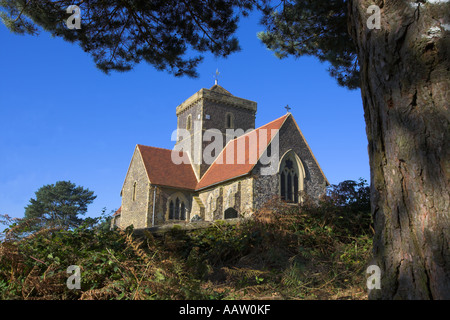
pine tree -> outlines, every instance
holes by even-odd
[[[450,299],[450,195],[450,132],[449,128],[450,74],[450,1],[400,0],[287,0],[266,11],[263,21],[268,29],[259,35],[261,40],[280,57],[312,55],[330,63],[330,74],[338,79],[338,83],[351,89],[360,87],[363,101],[371,172],[371,200],[375,231],[374,246],[374,263],[381,268],[381,290],[371,290],[370,298],[399,299]]]
[[[264,12],[262,23],[267,29],[257,35],[261,41],[281,59],[289,56],[300,57],[304,55],[311,55],[316,57],[321,61],[330,63],[329,72],[332,77],[336,78],[339,84],[350,89],[356,89],[360,85],[358,61],[356,51],[356,46],[348,32],[347,0],[329,0],[325,1],[309,0],[302,1],[282,1],[279,5],[274,7],[266,6]]]
[[[77,227],[82,221],[79,215],[84,215],[87,211],[87,206],[92,203],[95,198],[94,192],[84,188],[68,181],[59,181],[54,184],[44,185],[35,192],[35,198],[30,198],[30,204],[25,209],[25,219],[31,222],[32,229],[37,229],[48,226],[69,227]]]
[[[240,14],[247,15],[257,0],[216,0],[212,1],[202,0],[117,0],[113,1],[99,0],[85,0],[81,1],[65,0],[0,0],[0,16],[4,24],[12,31],[19,34],[35,34],[42,28],[55,36],[61,37],[65,40],[78,43],[83,50],[91,54],[98,68],[105,72],[130,70],[135,64],[144,61],[152,65],[157,69],[167,71],[177,76],[185,75],[197,77],[196,67],[203,58],[200,54],[192,57],[193,52],[201,53],[208,51],[223,58],[240,49],[238,41],[234,36]],[[69,28],[67,23],[71,24],[73,11],[67,9],[72,5],[77,5],[80,10],[80,29]]]
[[[263,11],[266,30],[258,36],[278,57],[312,55],[330,64],[330,73],[341,85],[351,89],[360,88],[364,109],[371,174],[371,200],[375,231],[374,248],[374,261],[382,270],[382,289],[370,292],[372,298],[435,299],[450,299],[450,195],[450,132],[449,128],[450,74],[450,2],[446,0],[282,0],[271,7],[264,0],[180,0],[124,0],[120,1],[88,0],[79,2],[82,12],[81,29],[69,30],[65,24],[68,15],[66,9],[73,1],[27,0],[0,0],[1,16],[4,23],[13,31],[19,33],[35,33],[38,26],[69,41],[78,42],[83,49],[92,55],[97,66],[106,72],[130,70],[134,64],[145,61],[160,69],[179,75],[196,76],[195,69],[202,57],[186,57],[187,51],[211,52],[218,56],[225,56],[240,49],[237,40],[233,37],[240,12],[244,14],[256,6]],[[370,9],[374,4],[378,10],[379,27],[372,28],[369,22],[374,13]]]

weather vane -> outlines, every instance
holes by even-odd
[[[287,105],[284,107],[287,111],[288,114],[291,109],[289,106],[290,105]]]
[[[215,85],[218,85],[218,81],[219,75],[220,73],[218,69],[217,68],[214,76],[215,80]]]

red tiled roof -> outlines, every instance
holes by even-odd
[[[112,215],[115,216],[121,215],[121,211],[122,207],[120,206],[118,210]]]
[[[141,145],[137,145],[140,152],[149,179],[151,184],[166,186],[170,187],[194,190],[197,184],[197,180],[186,153],[180,152],[183,162],[180,164],[175,164],[172,160],[171,156],[172,150]]]
[[[191,190],[198,190],[235,178],[248,174],[256,164],[270,143],[290,114],[289,113],[267,124],[237,138],[229,142],[203,176],[198,182],[189,160],[187,153],[179,152],[184,163],[176,164],[172,161],[172,150],[140,145],[137,146],[142,157],[147,174],[151,184]],[[260,138],[267,138],[262,140],[260,145]]]
[[[281,127],[289,115],[289,113],[265,125],[235,139],[229,142],[222,151],[217,158],[205,173],[197,185],[195,189],[201,189],[211,185],[247,174],[251,171],[275,135]],[[263,140],[260,146],[260,137],[267,138]],[[245,153],[241,154],[243,150]]]

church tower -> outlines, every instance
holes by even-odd
[[[204,131],[213,129],[222,134],[222,149],[230,139],[236,138],[235,134],[229,134],[232,130],[236,130],[240,129],[244,132],[255,128],[255,119],[257,108],[256,102],[234,96],[225,89],[216,83],[214,86],[209,89],[204,88],[200,90],[185,101],[176,108],[177,122],[177,140],[176,144],[177,150],[181,148],[189,154],[197,179],[201,179],[211,163],[207,161],[203,158],[205,148],[215,140],[213,139],[204,142]],[[220,150],[212,155],[217,158]]]

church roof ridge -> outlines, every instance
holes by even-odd
[[[253,129],[256,130],[257,130],[269,125],[273,123],[274,122],[279,121],[283,118],[287,118],[292,113],[288,113],[281,116],[280,117],[273,120],[265,124],[260,126],[260,127]],[[254,130],[251,131],[247,133],[250,133]]]
[[[145,147],[150,148],[159,149],[169,151],[173,151],[170,149],[160,147],[150,146],[141,144],[137,144],[137,146],[141,147]]]
[[[188,157],[189,164],[186,163],[177,165],[172,162],[170,157],[173,150],[169,149],[138,144],[136,145],[142,157],[150,183],[157,185],[169,186],[179,188],[191,190],[200,190],[233,179],[246,175],[253,169],[256,163],[250,163],[251,151],[249,147],[245,144],[246,151],[244,164],[238,163],[227,164],[223,162],[226,158],[227,152],[230,152],[232,143],[234,145],[252,133],[258,132],[262,129],[267,129],[267,140],[264,146],[259,146],[259,139],[256,152],[256,158],[257,162],[270,144],[273,138],[279,131],[289,117],[293,118],[292,113],[288,112],[286,114],[246,133],[229,141],[221,151],[215,160],[199,180],[195,176],[195,174],[192,168],[191,160],[186,152],[182,151],[183,155]],[[301,135],[325,179],[328,185],[329,183],[312,152],[294,118],[294,123]],[[163,169],[163,165],[171,167]],[[258,139],[260,134],[256,134],[256,139]],[[222,158],[222,163],[217,160]],[[172,174],[176,171],[179,174]],[[272,134],[272,130],[277,132]],[[157,152],[149,152],[153,150]]]
[[[222,182],[248,174],[254,167],[261,157],[263,153],[271,142],[274,136],[276,135],[287,119],[292,114],[288,113],[278,118],[234,139],[229,141],[221,151],[214,162],[210,166],[198,183],[195,190],[200,190]],[[232,164],[220,163],[218,159],[220,159],[222,163],[226,155],[227,149],[231,144],[235,144],[240,139],[245,139],[245,137],[252,133],[257,132],[262,129],[267,129],[269,130],[265,146],[259,150],[259,141],[258,139],[257,148],[256,163],[246,163],[242,164],[233,162]],[[245,144],[246,150],[246,160],[250,160],[250,148],[247,149],[247,144]],[[274,129],[278,131],[273,136],[270,129]],[[258,133],[255,138],[259,139]],[[235,153],[233,156],[237,156]]]

